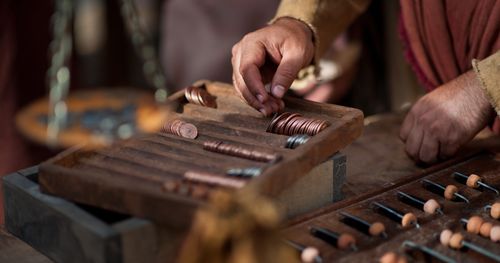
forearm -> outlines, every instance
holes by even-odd
[[[299,20],[307,24],[314,33],[315,51],[315,61],[317,62],[330,45],[333,39],[346,29],[349,24],[360,14],[364,12],[371,0],[282,0],[275,17],[272,22],[279,18],[286,17],[291,17]]]

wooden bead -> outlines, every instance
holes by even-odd
[[[355,239],[352,235],[348,234],[341,234],[338,240],[337,244],[338,248],[342,249],[346,249],[352,247],[356,243]]]
[[[498,226],[493,226],[490,232],[490,239],[494,242],[499,242],[500,240],[500,226],[496,225]]]
[[[448,185],[445,189],[444,193],[444,197],[448,200],[450,200],[454,199],[454,194],[458,192],[458,188],[454,185]]]
[[[302,262],[307,263],[311,263],[315,262],[315,260],[319,255],[319,250],[313,247],[306,247],[302,252],[301,254],[301,258]]]
[[[478,234],[483,223],[483,219],[478,216],[473,216],[469,218],[469,219],[466,226],[467,231],[474,234]]]
[[[437,211],[436,210],[440,208],[440,204],[435,200],[434,199],[430,199],[424,204],[423,208],[424,212],[425,212],[429,214],[433,214]]]
[[[449,244],[451,237],[453,234],[452,230],[446,229],[442,231],[440,235],[440,243],[445,246],[449,246]]]
[[[385,231],[385,227],[383,223],[377,222],[374,223],[370,225],[369,231],[370,235],[374,236],[378,236],[379,235]]]
[[[497,202],[493,204],[491,208],[490,213],[491,217],[495,219],[499,219],[500,217],[500,202]]]
[[[481,177],[475,174],[471,174],[468,178],[466,182],[466,185],[469,187],[473,188],[477,188],[479,187],[478,182],[480,181]]]
[[[491,230],[493,226],[493,224],[489,222],[484,222],[481,226],[479,232],[481,236],[488,238],[490,235]]]
[[[398,263],[398,258],[399,258],[397,254],[393,252],[388,252],[384,254],[379,260],[380,263]]]
[[[464,238],[462,234],[458,233],[456,233],[452,235],[449,241],[449,243],[450,247],[456,249],[460,249],[462,246],[462,242]]]
[[[404,215],[402,219],[401,224],[403,227],[407,227],[415,223],[416,223],[417,219],[415,215],[412,213],[408,213]]]

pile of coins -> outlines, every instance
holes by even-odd
[[[284,112],[272,119],[272,120],[267,129],[267,132],[269,132],[286,135],[305,134],[313,136],[320,132],[329,126],[329,122],[322,120],[307,118],[297,113]]]
[[[185,96],[188,101],[195,104],[207,107],[216,108],[217,108],[215,97],[209,94],[206,89],[204,85],[203,85],[199,87],[195,86],[190,86],[185,89]]]
[[[252,160],[262,162],[267,162],[274,161],[280,157],[278,154],[265,152],[254,149],[250,149],[242,146],[220,141],[204,141],[203,148],[208,151],[229,155],[233,156]]]
[[[305,143],[309,140],[310,136],[309,136],[305,134],[299,134],[297,135],[293,135],[289,137],[288,138],[285,145],[285,148],[294,149],[299,146]]]
[[[173,120],[165,123],[163,127],[160,130],[160,132],[167,133],[179,136],[184,138],[195,139],[198,135],[198,131],[195,125],[186,122],[179,119],[175,119]]]

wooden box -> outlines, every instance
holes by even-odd
[[[300,114],[305,117],[325,120],[331,123],[328,127],[311,138],[304,144],[295,149],[284,148],[288,136],[266,132],[271,119],[262,117],[257,111],[242,102],[230,85],[219,83],[205,82],[206,91],[216,98],[217,109],[210,108],[187,102],[182,91],[171,96],[170,100],[178,105],[175,113],[170,114],[170,118],[179,118],[197,126],[199,136],[195,139],[188,139],[164,133],[149,134],[118,143],[104,149],[92,150],[74,149],[66,152],[40,165],[40,183],[42,191],[78,202],[95,206],[114,211],[150,219],[173,226],[183,227],[188,221],[195,209],[205,204],[205,200],[188,195],[176,194],[164,190],[164,184],[169,181],[184,183],[183,174],[189,170],[196,170],[224,176],[227,169],[237,167],[253,167],[266,168],[260,176],[251,179],[247,183],[264,194],[277,198],[315,167],[329,159],[335,153],[350,143],[361,134],[363,114],[358,110],[334,105],[314,103],[292,98],[285,98],[286,111]],[[239,158],[203,150],[203,141],[214,140],[227,142],[244,147],[272,152],[281,156],[281,160],[272,164]],[[318,189],[303,187],[309,191],[301,196],[322,194]],[[294,201],[281,199],[286,206]],[[291,215],[303,211],[295,211],[290,207]],[[288,193],[289,198],[298,195],[295,193]]]
[[[185,234],[184,229],[174,229],[157,225],[147,220],[107,211],[93,207],[77,204],[61,198],[41,193],[38,183],[38,166],[22,170],[4,177],[3,181],[5,206],[5,222],[7,230],[56,262],[122,262],[126,263],[143,262],[168,262],[174,260],[179,245]],[[278,203],[284,206],[289,216],[300,214],[341,199],[341,187],[345,178],[346,159],[343,154],[337,153],[330,160],[315,168],[278,197]],[[309,191],[304,189],[314,184],[327,189],[316,188],[315,194],[306,196]],[[284,199],[292,203],[288,209]]]

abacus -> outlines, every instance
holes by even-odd
[[[500,162],[495,153],[483,152],[469,159],[430,174],[412,177],[404,182],[399,183],[358,200],[354,199],[339,203],[291,222],[289,227],[283,231],[287,241],[316,252],[314,257],[301,256],[302,262],[380,262],[384,263],[413,262],[500,262],[500,196],[498,192],[500,185]],[[321,228],[326,234],[334,232],[336,236],[347,235],[353,238],[349,241],[356,246],[356,250],[343,248],[337,244],[311,234],[311,229]]]

